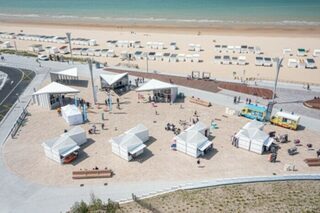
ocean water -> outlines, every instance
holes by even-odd
[[[220,23],[243,24],[264,24],[287,25],[320,25],[320,0],[49,0],[0,0],[0,19],[23,19],[27,18],[32,19],[51,19],[78,20],[93,22],[133,22],[137,23],[141,22],[176,23],[186,23],[193,24],[197,23],[208,24]]]

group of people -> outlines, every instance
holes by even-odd
[[[241,97],[239,96],[234,96],[233,101],[234,104],[239,104],[241,100]],[[246,98],[246,104],[251,104],[252,102],[253,101],[249,98]]]
[[[139,85],[139,83],[144,83],[144,77],[139,78],[141,77],[139,77],[135,79],[135,84],[137,88]],[[131,84],[131,83],[130,82],[130,84]]]

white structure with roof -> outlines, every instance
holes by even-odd
[[[101,88],[110,88],[114,89],[123,87],[128,86],[129,79],[128,77],[128,73],[122,73],[120,74],[100,74],[100,78]]]
[[[136,90],[137,92],[152,91],[155,96],[161,96],[158,98],[163,98],[165,102],[174,102],[177,96],[178,92],[178,87],[175,85],[168,83],[163,82],[155,79],[151,79]]]
[[[174,140],[176,143],[176,147],[178,151],[185,153],[191,156],[196,158],[200,156],[200,155],[204,155],[207,151],[213,147],[213,142],[209,141],[205,134],[208,135],[208,127],[206,127],[203,123],[199,122],[197,122],[197,123],[187,129],[180,134],[175,137]]]
[[[79,90],[60,84],[56,82],[53,82],[39,90],[34,93],[33,94],[33,102],[40,106],[52,109],[58,106],[62,106],[63,105],[62,101],[62,95],[71,94],[76,94],[80,92]]]
[[[76,67],[74,68],[72,68],[56,72],[50,72],[50,75],[51,81],[63,81],[67,80],[68,81],[75,80],[79,80],[78,73],[78,71]]]
[[[87,140],[85,130],[80,127],[74,127],[69,131],[56,138],[50,139],[42,143],[42,145],[44,149],[45,154],[48,158],[61,164],[63,164],[65,158],[81,148],[79,147],[88,141]]]
[[[245,149],[256,153],[261,154],[266,150],[270,148],[271,144],[273,143],[273,139],[269,137],[269,135],[261,130],[257,128],[248,128],[246,129],[242,128],[235,136],[239,148]]]
[[[86,143],[87,141],[86,133],[84,129],[79,126],[76,126],[74,127],[70,130],[67,132],[62,134],[61,137],[67,136],[69,137],[76,142],[78,146],[80,146]]]
[[[44,149],[45,154],[48,158],[57,162],[61,164],[63,163],[64,158],[68,156],[74,152],[80,149],[80,146],[73,140],[69,137],[65,136],[57,138],[56,138],[45,141],[42,145]]]
[[[244,126],[243,125],[242,129],[247,129],[254,128],[258,129],[263,130],[263,129],[265,125],[265,123],[255,120],[253,120],[249,122]]]
[[[82,114],[78,108],[74,105],[72,105],[68,104],[68,105],[61,107],[61,112],[62,116],[69,125],[73,125],[82,124],[83,122],[83,118]]]
[[[140,124],[135,127],[125,132],[125,133],[111,139],[110,142],[112,145],[112,152],[119,156],[120,157],[128,161],[132,160],[133,159],[143,153],[146,146],[144,143],[145,142],[150,139],[149,138],[149,131],[144,125]]]

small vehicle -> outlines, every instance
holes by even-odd
[[[267,108],[263,106],[261,106],[254,104],[246,104],[244,108],[241,110],[240,115],[246,117],[250,119],[261,121],[263,121],[262,122],[266,120],[266,116]]]
[[[290,129],[295,130],[298,128],[300,119],[300,116],[289,113],[283,112],[278,112],[273,116],[271,117],[270,122],[272,124],[280,126],[286,128]]]
[[[50,58],[46,55],[38,55],[37,59],[38,58],[40,60],[44,61],[48,61],[49,59]]]

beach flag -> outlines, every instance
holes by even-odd
[[[83,111],[83,118],[84,122],[87,121],[87,108],[86,104],[83,104],[83,109],[82,107]]]
[[[110,94],[109,96],[109,110],[111,113],[112,109],[112,98]]]

